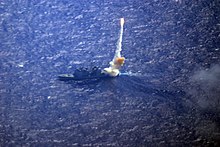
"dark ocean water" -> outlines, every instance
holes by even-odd
[[[0,146],[113,146],[117,147],[126,146],[130,147],[155,146],[220,146],[220,51],[220,2],[216,0],[200,0],[196,1],[186,0],[142,0],[113,1],[95,0],[22,0],[2,0],[0,4]],[[120,26],[119,21],[121,17],[125,18],[124,34],[122,45],[122,54],[127,58],[122,71],[133,73],[129,76],[123,76],[111,79],[63,82],[58,80],[57,75],[65,73],[72,73],[76,68],[98,66],[102,68],[107,67],[113,57],[119,35]]]

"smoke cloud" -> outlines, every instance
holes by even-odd
[[[196,72],[194,74],[190,79],[190,85],[189,93],[193,98],[200,108],[205,109],[207,109],[216,112],[220,112],[220,65],[215,65],[208,69],[203,69]]]

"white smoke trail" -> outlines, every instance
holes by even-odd
[[[124,18],[121,18],[120,20],[120,24],[121,26],[119,39],[117,43],[117,46],[113,60],[110,63],[110,67],[106,68],[104,68],[102,72],[108,74],[113,77],[115,77],[120,74],[120,71],[119,71],[121,67],[124,63],[124,59],[126,58],[122,57],[121,56],[122,44],[123,30],[124,22]]]
[[[120,26],[121,26],[120,30],[120,34],[119,39],[117,43],[117,46],[114,57],[112,61],[113,63],[117,57],[121,57],[122,45],[123,30],[124,22],[124,18],[121,18],[120,21]]]

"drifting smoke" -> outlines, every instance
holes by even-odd
[[[196,102],[200,108],[210,110],[216,112],[220,112],[220,65],[215,65],[210,68],[211,69],[202,70],[195,72],[193,76],[191,77],[190,82],[191,84],[189,92],[193,97],[193,98]]]

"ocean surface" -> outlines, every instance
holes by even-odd
[[[0,146],[4,147],[11,146],[33,146],[58,147],[65,146],[124,147],[149,147],[160,146],[164,147],[179,146],[220,146],[220,14],[220,2],[216,0],[199,0],[195,1],[189,0],[128,0],[124,1],[114,0],[110,1],[104,0],[1,0],[0,4]],[[120,26],[119,21],[123,17],[125,21],[122,45],[122,54],[127,59],[121,71],[130,74],[126,76],[120,76],[116,78],[65,82],[57,79],[59,74],[70,74],[79,68],[91,68],[95,66],[102,68],[108,67],[110,62],[113,58],[119,36]]]

